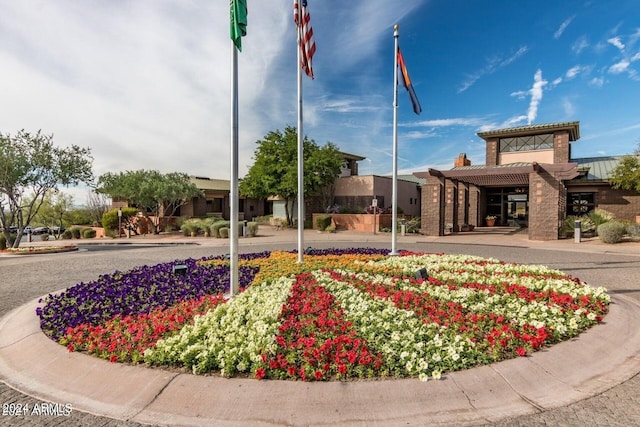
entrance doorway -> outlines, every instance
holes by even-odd
[[[496,223],[500,225],[526,227],[528,224],[528,187],[503,187],[501,188],[491,188],[487,189],[487,200],[486,198],[487,215],[497,216]]]

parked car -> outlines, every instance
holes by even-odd
[[[23,230],[23,235],[32,234],[33,232],[33,228],[30,226],[25,226]]]
[[[37,227],[32,230],[32,234],[34,235],[49,234],[49,228],[47,227]]]
[[[66,230],[65,227],[64,227],[55,226],[50,229],[50,233],[56,235],[61,234]]]

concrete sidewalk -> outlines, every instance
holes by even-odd
[[[560,408],[601,393],[635,376],[640,370],[640,313],[638,301],[616,293],[605,321],[573,340],[561,343],[530,356],[449,374],[440,381],[420,382],[416,379],[322,383],[227,379],[110,363],[90,356],[67,352],[65,348],[51,341],[41,333],[35,312],[36,300],[16,308],[0,320],[0,379],[21,392],[54,403],[71,403],[73,409],[128,422],[159,425],[450,425],[478,425]],[[472,247],[501,246],[507,251],[532,249],[592,254],[640,255],[640,243],[605,245],[595,239],[577,243],[572,241],[532,242],[513,230],[497,229],[438,237],[416,236],[398,236],[398,248],[416,250],[442,243],[460,246],[460,253]],[[390,234],[370,234],[343,232],[328,234],[306,231],[304,237],[305,246],[355,242],[355,246],[366,244],[385,247],[392,244]],[[228,240],[174,236],[142,236],[120,241],[94,241],[90,243],[169,245],[197,244],[223,250],[229,245]],[[284,249],[296,248],[296,230],[263,230],[263,235],[250,239],[241,239],[240,250],[248,252],[266,246]],[[34,242],[34,246],[56,244],[60,242]]]

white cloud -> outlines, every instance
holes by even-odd
[[[609,67],[608,72],[614,74],[618,74],[622,73],[627,70],[630,65],[629,61],[625,59],[624,59]]]
[[[581,66],[577,65],[566,71],[565,76],[568,79],[572,79],[577,75],[579,74],[582,68]]]
[[[616,47],[620,50],[624,50],[625,46],[622,42],[620,38],[621,37],[614,37],[607,40],[608,43]]]
[[[604,78],[602,77],[594,77],[589,83],[590,86],[597,87],[602,87],[604,84]]]
[[[22,128],[53,133],[56,144],[63,146],[75,144],[92,149],[95,173],[141,169],[157,169],[163,172],[177,171],[223,179],[229,176],[230,138],[230,67],[231,45],[229,38],[228,2],[185,1],[121,2],[78,2],[71,0],[58,0],[54,2],[40,2],[37,8],[30,2],[9,2],[3,5],[0,17],[0,92],[5,102],[0,102],[0,129],[12,133]],[[249,7],[248,35],[242,39],[243,51],[238,54],[240,174],[244,174],[250,165],[255,143],[269,131],[296,123],[296,58],[295,37],[290,2],[252,2]],[[322,98],[328,91],[323,81],[338,78],[344,70],[364,59],[376,56],[382,39],[390,34],[392,25],[423,4],[423,0],[396,5],[384,0],[371,0],[356,8],[343,8],[339,14],[335,13],[336,2],[315,2],[310,7],[318,50],[314,59],[315,81],[303,80],[305,133],[324,122],[324,114],[367,111],[374,124],[360,123],[353,127],[375,134],[378,130],[376,116],[387,112],[380,105],[387,101],[369,97]],[[358,84],[365,88],[371,83],[369,70],[365,69],[358,74]],[[349,38],[335,29],[339,18],[343,28],[349,28]]]
[[[554,34],[554,38],[556,39],[560,38],[568,26],[573,20],[576,16],[574,15],[564,20]]]
[[[543,96],[543,88],[548,82],[542,78],[542,72],[539,68],[534,76],[534,82],[532,87],[530,91],[531,97],[529,108],[527,114],[527,123],[531,125],[537,116],[538,107],[541,100]]]

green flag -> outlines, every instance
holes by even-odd
[[[230,37],[238,50],[242,51],[241,37],[246,36],[247,18],[247,7],[246,0],[230,0]]]

